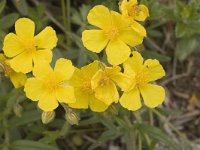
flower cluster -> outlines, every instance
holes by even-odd
[[[163,87],[151,83],[163,77],[166,73],[158,60],[153,59],[149,59],[145,61],[139,52],[130,50],[141,43],[146,35],[146,29],[137,21],[144,21],[149,15],[147,6],[142,5],[138,5],[136,0],[123,0],[119,5],[120,12],[112,11],[102,5],[98,5],[92,8],[89,13],[87,18],[89,23],[98,28],[83,31],[82,36],[83,45],[89,50],[93,52],[100,53],[104,48],[106,53],[109,65],[97,60],[81,68],[74,67],[71,61],[67,59],[61,58],[56,61],[54,69],[50,64],[52,60],[52,50],[57,44],[57,38],[56,33],[53,28],[47,27],[34,37],[35,25],[33,21],[27,18],[21,18],[16,21],[15,26],[16,34],[10,33],[5,37],[3,47],[4,54],[0,54],[0,63],[6,75],[9,77],[16,88],[23,86],[26,96],[33,101],[38,101],[38,107],[45,112],[49,112],[54,110],[58,107],[59,103],[63,103],[74,109],[85,109],[89,108],[93,111],[98,112],[103,112],[111,105],[118,102],[125,108],[129,110],[137,110],[142,107],[141,96],[145,105],[151,108],[154,108],[163,102],[165,97],[165,91]],[[26,74],[32,72],[32,77],[27,78]]]

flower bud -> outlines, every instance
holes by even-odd
[[[112,105],[109,107],[109,112],[110,110],[111,114],[116,115],[118,115],[118,108],[117,110],[116,106]]]
[[[0,60],[0,72],[5,72],[5,69],[4,62]]]
[[[21,105],[17,104],[15,106],[14,104],[13,110],[16,116],[18,117],[22,117],[22,113],[23,109]]]
[[[54,121],[55,116],[55,112],[53,111],[46,111],[48,112],[43,111],[42,114],[42,118],[41,119],[43,123],[43,124],[47,124],[51,122],[53,119]]]
[[[68,122],[72,125],[78,125],[80,119],[77,113],[70,109],[67,111],[66,112],[65,117]]]

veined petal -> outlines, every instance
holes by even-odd
[[[151,59],[149,59],[145,61],[144,66],[147,67],[147,68],[149,72],[149,81],[154,81],[163,77],[164,75],[165,77],[165,72],[162,66],[159,62],[158,60],[154,59],[155,60]]]
[[[95,112],[101,112],[105,111],[108,107],[108,105],[107,105],[103,102],[97,99],[93,96],[91,96],[91,98],[89,102],[89,105],[92,111]]]
[[[151,108],[157,107],[158,105],[162,104],[163,100],[164,102],[165,96],[165,91],[163,87],[156,85],[150,84],[148,84],[144,86],[139,88],[144,101],[145,105]]]
[[[60,80],[64,81],[65,80],[69,80],[72,76],[74,72],[75,68],[72,64],[72,62],[70,60],[62,58],[61,58],[57,60],[55,65],[54,72],[57,76],[59,79]]]
[[[45,89],[44,85],[43,85],[42,81],[35,78],[28,78],[25,84],[24,89],[25,92],[27,97],[33,101],[38,101],[40,97]]]
[[[98,87],[94,89],[95,93],[95,97],[103,102],[108,105],[109,105],[114,102],[118,102],[119,97],[119,93],[118,92],[115,84],[112,81],[107,84],[108,85],[102,86],[98,86]]]
[[[97,53],[101,52],[105,47],[107,44],[109,40],[106,36],[103,30],[85,30],[84,32],[83,30],[82,37],[83,45],[89,50]]]
[[[22,43],[18,36],[12,33],[10,33],[7,35],[6,36],[4,40],[3,46],[3,50],[6,56],[9,57],[13,57],[21,53],[25,50],[25,48]]]
[[[39,64],[37,65],[42,65],[44,63],[50,63],[52,59],[52,51],[48,50],[38,50],[37,52],[36,50],[34,57],[33,56],[34,65]]]
[[[57,44],[58,39],[57,38],[55,30],[51,27],[48,26],[37,35],[34,37],[36,45],[38,46],[38,49],[47,50],[52,50]]]
[[[135,111],[141,108],[142,104],[141,103],[139,90],[136,88],[134,88],[134,89],[128,92],[124,92],[120,99],[119,100],[120,103],[123,107],[128,109],[129,110],[133,110]]]
[[[22,73],[18,73],[14,72],[10,75],[10,79],[13,84],[15,88],[19,88],[23,86],[24,86],[25,83],[27,79],[26,75]]]
[[[143,21],[149,16],[149,12],[148,8],[144,5],[139,5],[140,12],[138,16],[135,16],[134,20],[135,19],[138,21]]]
[[[59,102],[64,103],[72,103],[76,102],[76,99],[74,93],[74,88],[71,86],[60,86],[62,87],[58,87],[56,90],[56,96]]]
[[[75,93],[74,91],[75,95],[76,101],[75,103],[69,103],[68,105],[73,108],[82,109],[87,109],[89,105],[89,100],[91,97],[91,95],[90,95],[82,90],[83,89],[77,88],[75,88]]]
[[[143,65],[143,58],[139,52],[135,51],[132,52],[133,56],[131,57],[126,61],[125,61],[123,65],[124,69],[124,73],[129,75],[133,75],[142,69]]]
[[[108,8],[102,5],[96,5],[98,6],[94,6],[90,11],[87,17],[88,21],[90,24],[98,27],[102,29],[110,25],[111,25],[111,19],[110,12]]]
[[[44,92],[40,97],[39,101],[38,102],[38,107],[44,111],[51,111],[55,110],[58,106],[58,101],[57,101],[55,93]]]
[[[142,43],[143,41],[143,39],[144,37],[137,33],[141,31],[138,31],[138,32],[133,29],[134,28],[128,27],[130,28],[127,28],[123,30],[120,31],[119,35],[119,39],[123,41],[125,43],[133,47],[134,47]],[[138,30],[140,30],[139,28]]]
[[[33,54],[31,53],[28,52],[30,51],[24,51],[24,52],[18,55],[9,61],[10,64],[12,69],[17,72],[21,72],[24,73],[24,74],[29,72],[32,71],[33,67]]]
[[[146,37],[146,30],[142,25],[137,22],[133,20],[133,21],[131,26],[134,31],[138,33],[137,34],[141,35],[140,36],[140,38],[145,37]]]
[[[122,41],[118,39],[114,39],[116,40],[111,40],[108,44],[107,48],[106,49],[107,58],[109,63],[113,65],[118,65],[122,63],[128,59],[131,52],[130,48]]]
[[[18,19],[15,23],[15,29],[16,33],[20,38],[24,39],[29,38],[33,38],[34,36],[35,29],[35,25],[33,21],[27,18],[22,18]]]

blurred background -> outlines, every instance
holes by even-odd
[[[157,83],[165,87],[168,96],[163,105],[157,109],[151,110],[145,107],[139,111],[135,112],[131,112],[124,109],[117,105],[110,108],[104,113],[94,113],[88,110],[79,111],[79,110],[74,111],[80,116],[79,126],[71,125],[66,121],[64,108],[60,107],[56,112],[56,118],[50,123],[46,125],[42,124],[41,119],[41,112],[37,107],[36,103],[32,102],[25,97],[22,89],[14,89],[11,83],[2,73],[0,77],[0,150],[87,150],[93,150],[91,149],[106,150],[172,150],[176,149],[185,150],[200,150],[200,43],[200,0],[142,0],[138,2],[149,6],[150,17],[143,24],[148,32],[143,44],[137,47],[145,58],[157,58],[165,68],[167,75]],[[118,11],[118,0],[14,0],[0,0],[0,50],[2,53],[2,46],[5,35],[10,32],[14,32],[14,24],[17,19],[21,17],[27,17],[33,20],[36,24],[36,34],[49,24],[56,30],[59,39],[57,47],[53,51],[54,55],[53,62],[60,57],[71,59],[76,67],[81,67],[97,59],[106,60],[106,56],[103,54],[97,55],[85,49],[82,44],[81,37],[82,30],[92,28],[87,22],[87,15],[90,9],[95,5],[102,4],[113,10]]]

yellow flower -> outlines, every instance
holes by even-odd
[[[15,23],[15,28],[16,34],[12,33],[10,33],[5,37],[3,46],[3,50],[6,56],[13,59],[10,60],[10,62],[11,68],[18,72],[27,73],[33,70],[33,64],[41,64],[45,62],[51,62],[52,58],[52,52],[51,50],[56,46],[57,40],[56,34],[54,30],[50,27],[47,27],[37,35],[35,37],[34,34],[35,30],[35,26],[34,22],[27,18],[19,18]]]
[[[38,101],[38,106],[44,111],[52,111],[56,108],[58,107],[58,102],[63,103],[71,103],[75,102],[74,89],[68,82],[71,77],[73,74],[75,69],[70,60],[69,60],[62,58],[58,59],[53,70],[49,64],[36,65],[33,70],[33,75],[36,77],[32,77],[28,79],[25,85],[24,91],[25,91],[27,97],[34,101]]]
[[[121,1],[123,2],[119,3],[119,8],[123,16],[132,18],[133,19],[139,21],[143,21],[149,16],[149,12],[147,7],[144,5],[138,5],[138,4],[137,0],[123,0]]]
[[[91,81],[91,86],[95,93],[95,97],[99,99],[103,102],[109,105],[114,102],[116,102],[117,103],[119,99],[119,94],[116,86],[118,85],[122,90],[122,91],[126,91],[130,87],[130,83],[129,82],[130,78],[119,71],[121,71],[121,69],[119,66],[115,66],[113,67],[103,67],[96,72]]]
[[[146,38],[146,31],[144,27],[140,24],[137,22],[135,21],[143,21],[149,16],[149,12],[147,7],[144,5],[139,5],[137,4],[137,0],[123,0],[123,1],[119,3],[119,8],[122,14],[122,16],[128,19],[132,22],[132,26],[133,30],[142,36],[145,36]]]
[[[76,69],[73,75],[71,80],[70,80],[75,89],[75,92],[76,102],[68,105],[73,108],[83,109],[87,109],[89,105],[92,111],[97,112],[101,112],[105,111],[108,107],[108,105],[107,105],[100,100],[99,100],[96,98],[95,97],[94,92],[91,87],[91,80],[95,73],[99,70],[99,66],[100,62],[96,61],[94,61],[94,62],[88,65],[83,67],[80,69]]]
[[[27,78],[25,74],[19,72],[15,72],[10,66],[10,60],[6,58],[3,54],[0,54],[0,67],[2,67],[2,68],[5,73],[5,75],[9,77],[15,88],[19,88],[23,86],[24,86],[25,82],[26,82]]]
[[[132,85],[130,89],[128,91],[124,92],[119,101],[121,105],[129,110],[137,110],[141,107],[140,92],[142,96],[144,101],[145,105],[151,108],[153,108],[157,106],[163,102],[165,98],[165,91],[163,87],[154,84],[148,83],[154,81],[161,78],[165,76],[165,72],[163,68],[160,64],[158,60],[152,59],[147,59],[143,65],[143,61],[144,61],[142,57],[137,51],[133,52],[133,56],[130,58],[123,64],[124,68],[124,73],[128,75],[132,78]]]
[[[109,11],[109,9],[102,5],[98,5],[91,9],[87,17],[89,23],[101,29],[86,30],[82,32],[82,40],[85,47],[89,50],[94,52],[99,53],[106,47],[106,52],[109,64],[116,65],[123,63],[129,56],[131,52],[129,45],[133,47],[142,43],[144,37],[140,35],[131,27],[131,23],[129,19],[125,19],[122,15],[114,11]]]

